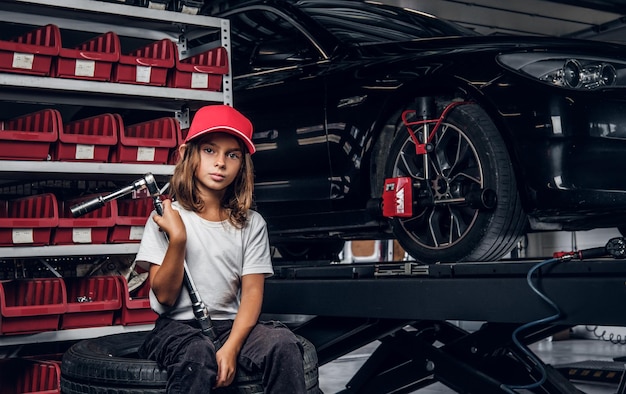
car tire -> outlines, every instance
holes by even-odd
[[[168,375],[165,370],[160,369],[154,361],[138,358],[137,350],[146,337],[147,332],[130,332],[83,340],[73,345],[63,354],[61,366],[61,392],[65,394],[164,394]],[[297,336],[304,349],[303,357],[307,392],[311,394],[320,394],[318,380],[318,361],[315,348],[310,342],[301,336]],[[251,374],[238,367],[234,382],[230,386],[217,391],[224,393],[255,394],[263,393],[260,373]]]
[[[511,251],[526,228],[527,218],[522,208],[512,163],[503,139],[493,122],[479,105],[468,103],[452,108],[436,131],[431,152],[426,155],[416,153],[416,146],[404,124],[400,123],[393,141],[385,168],[385,178],[410,176],[414,179],[414,204],[412,217],[391,217],[391,227],[397,240],[410,256],[423,263],[481,261],[491,261],[499,259]],[[492,198],[481,205],[475,202],[490,194]],[[422,126],[414,131],[416,135],[421,135]],[[431,123],[429,133],[434,129]],[[430,173],[426,174],[425,167]]]

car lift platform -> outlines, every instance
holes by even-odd
[[[626,315],[621,312],[626,299],[626,261],[612,259],[558,261],[544,265],[538,260],[423,265],[408,261],[370,264],[296,264],[275,266],[275,276],[266,281],[263,312],[270,314],[304,315],[309,318],[292,329],[316,345],[320,366],[378,339],[380,344],[341,393],[410,393],[438,381],[460,393],[582,393],[561,373],[540,361],[526,346],[576,325],[626,326]],[[455,320],[481,322],[479,330],[468,332],[449,322]],[[619,394],[626,393],[624,382],[620,382]]]

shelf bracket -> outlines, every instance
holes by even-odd
[[[190,127],[190,117],[189,108],[185,108],[183,109],[175,112],[175,117],[178,121],[181,129],[186,129]]]

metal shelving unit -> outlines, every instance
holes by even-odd
[[[64,36],[98,34],[114,31],[119,37],[122,44],[169,39],[175,42],[181,59],[221,46],[230,54],[230,26],[228,20],[205,16],[188,14],[92,0],[9,0],[0,2],[0,24],[3,28],[56,25]],[[98,107],[113,111],[136,110],[145,112],[170,113],[180,122],[181,128],[189,127],[189,113],[207,104],[232,104],[231,74],[222,75],[222,91],[213,91],[59,78],[0,72],[0,101],[5,106],[60,106],[64,108]],[[18,185],[41,181],[131,181],[149,172],[161,180],[171,175],[174,165],[44,161],[23,161],[1,160],[0,165],[0,185]],[[0,247],[0,252],[5,262],[12,259],[39,259],[64,257],[130,255],[136,253],[139,245],[135,243],[121,244],[96,244]],[[0,347],[76,340],[120,332],[149,329],[150,325],[129,326],[113,326],[63,330],[20,335],[0,335]]]
[[[0,21],[38,26],[55,23],[60,29],[96,33],[114,31],[121,36],[155,40],[168,38],[176,42],[180,57],[184,58],[212,46],[223,46],[228,50],[230,46],[229,21],[222,19],[91,0],[70,0],[61,2],[44,0],[18,0],[0,2]],[[0,73],[0,101],[36,104],[58,104],[170,112],[174,114],[183,128],[189,125],[189,112],[209,103],[219,103],[232,104],[230,73],[223,76],[223,88],[221,92],[71,79],[54,78],[19,74]],[[168,165],[134,164],[73,162],[2,161],[0,167],[0,179],[13,181],[22,179],[33,180],[58,179],[87,180],[99,179],[130,180],[149,172],[158,177],[170,176],[174,166]],[[72,254],[73,249],[88,252],[81,244],[79,248],[72,247],[64,248],[2,248],[5,257],[25,257],[30,253],[40,256],[44,250],[55,255]],[[216,40],[195,48],[188,48],[188,41],[205,35]],[[134,251],[135,247],[120,247],[114,244],[109,253],[118,249],[125,253]],[[101,253],[95,245],[96,254]]]
[[[155,40],[168,38],[177,43],[179,55],[183,59],[218,45],[230,50],[230,25],[228,20],[206,16],[190,15],[174,12],[116,4],[93,0],[68,0],[63,2],[42,0],[17,0],[0,2],[0,21],[40,26],[53,23],[61,29],[97,33],[115,31],[119,36]],[[196,91],[192,90],[77,80],[60,79],[14,74],[0,74],[0,84],[2,88],[1,101],[13,101],[66,103],[70,104],[80,102],[100,106],[157,110],[180,110],[184,107],[194,109],[207,102],[220,102],[232,105],[231,74],[223,75],[223,92]],[[188,46],[189,40],[207,36],[209,42],[192,48]],[[33,98],[34,89],[38,94]]]

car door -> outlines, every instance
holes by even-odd
[[[329,181],[330,167],[327,146],[327,137],[324,122],[324,82],[320,74],[324,68],[324,58],[311,41],[288,15],[266,6],[248,8],[227,16],[231,23],[231,32],[234,96],[234,106],[251,119],[255,129],[253,139],[258,151],[253,157],[255,168],[255,199],[261,212],[266,216],[288,216],[327,210],[329,206]]]

